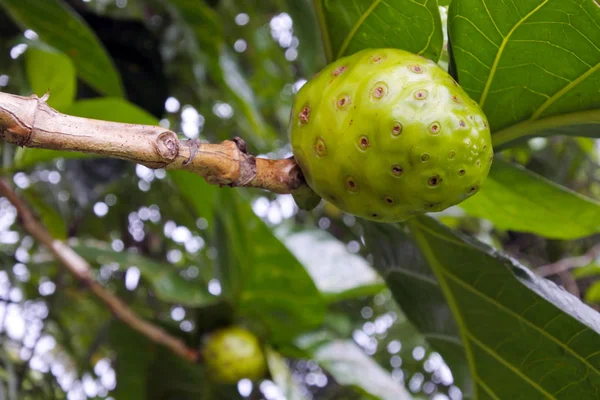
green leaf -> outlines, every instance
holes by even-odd
[[[365,354],[352,340],[320,340],[316,345],[311,342],[310,338],[303,338],[297,343],[302,347],[310,352],[313,359],[324,369],[341,385],[353,387],[362,393],[379,400],[408,400],[412,398],[401,384],[393,379],[389,373],[370,357]]]
[[[294,379],[293,380],[292,374],[282,355],[270,348],[266,348],[266,357],[270,372],[274,382],[282,393],[286,400],[305,400],[309,398],[303,394],[302,389]]]
[[[239,189],[220,189],[218,199],[219,207],[216,213],[216,235],[219,246],[218,262],[224,294],[232,299],[237,305],[237,311],[239,315],[259,324],[273,342],[286,341],[300,333],[314,328],[322,323],[325,312],[325,305],[319,291],[303,266],[260,218],[255,215],[249,203],[240,198]]]
[[[487,116],[494,136],[494,146],[500,149],[533,135],[561,134],[598,136],[597,125],[600,121],[600,67],[600,9],[596,1],[525,0],[518,2],[487,2],[479,0],[454,0],[449,9],[449,32],[458,73],[459,82],[471,97],[479,102]]]
[[[589,277],[598,276],[600,277],[600,265],[596,263],[593,263],[582,267],[574,268],[572,271],[573,276],[577,279],[580,279]]]
[[[0,0],[1,4],[12,18],[24,29],[31,29],[39,35],[40,40],[61,51],[70,57],[76,68],[78,76],[101,94],[123,97],[123,89],[120,77],[110,57],[99,40],[83,19],[68,6],[65,2],[57,0]]]
[[[76,101],[63,112],[68,115],[115,122],[150,125],[158,125],[158,120],[143,109],[121,98],[114,98],[106,97],[93,99]],[[21,170],[34,167],[38,164],[48,162],[58,158],[71,159],[76,159],[100,157],[100,155],[80,152],[66,151],[32,148],[19,148],[15,154],[14,165],[14,170]]]
[[[49,92],[50,94],[48,101],[49,105],[59,111],[63,111],[71,105],[75,97],[76,83],[76,71],[71,59],[61,52],[49,48],[35,47],[30,47],[25,53],[25,64],[28,80],[34,93],[40,97]]]
[[[442,50],[443,36],[439,11],[436,1],[424,0],[360,0],[338,1],[314,0],[314,4],[321,28],[327,58],[330,62],[342,57],[366,48],[398,48],[422,55],[435,61],[439,59]]]
[[[385,288],[385,284],[375,271],[364,258],[349,252],[344,244],[327,232],[322,230],[307,230],[291,234],[280,233],[279,237],[304,266],[320,290],[328,301],[337,301],[354,297],[375,295]]]
[[[374,259],[374,263],[386,280],[395,298],[407,316],[422,333],[433,347],[440,352],[452,370],[456,383],[462,390],[466,398],[483,399],[594,399],[600,390],[600,315],[551,281],[538,277],[522,266],[485,245],[465,235],[453,231],[427,216],[409,219],[410,234],[399,226],[372,223],[367,225],[366,244]]]
[[[113,394],[117,398],[121,398],[131,400],[144,400],[148,399],[146,382],[150,366],[154,360],[156,345],[147,338],[116,319],[110,327],[109,336],[110,345],[116,356],[116,363],[117,386]]]
[[[518,165],[495,158],[489,176],[482,186],[482,191],[459,205],[470,215],[487,219],[498,229],[534,233],[545,237],[557,239],[574,239],[600,232],[600,203],[579,194],[565,187],[552,182]]]
[[[88,240],[84,242],[72,244],[72,249],[92,264],[97,265],[112,263],[117,263],[126,268],[134,265],[140,270],[141,276],[151,284],[155,292],[156,297],[166,302],[181,304],[193,307],[214,304],[219,299],[209,293],[206,284],[200,281],[188,280],[181,276],[178,270],[166,262],[161,263],[128,251],[119,252],[113,251],[107,243]]]

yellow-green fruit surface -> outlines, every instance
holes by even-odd
[[[202,349],[206,371],[209,379],[216,383],[223,384],[233,384],[244,378],[252,380],[257,380],[264,376],[266,372],[266,364],[265,357],[260,344],[256,336],[251,332],[240,327],[228,327],[212,332],[208,337]]]
[[[493,156],[491,137],[486,116],[481,109],[452,78],[448,73],[432,61],[411,53],[396,49],[368,49],[340,59],[329,65],[302,87],[296,97],[291,116],[289,133],[294,155],[310,188],[345,212],[367,219],[385,222],[403,221],[416,215],[443,210],[476,194],[489,172]]]

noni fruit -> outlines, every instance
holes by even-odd
[[[219,329],[209,334],[203,346],[202,351],[207,377],[212,381],[219,384],[233,384],[244,378],[252,380],[260,379],[266,372],[266,363],[264,354],[258,338],[251,332],[241,327],[234,326]]]
[[[294,156],[310,189],[343,211],[366,219],[387,222],[404,221],[412,216],[443,210],[468,198],[476,193],[487,176],[493,159],[493,151],[487,119],[479,105],[469,97],[450,75],[434,62],[421,56],[397,49],[366,49],[335,61],[302,86],[295,99],[289,127],[289,134]]]

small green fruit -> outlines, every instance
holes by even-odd
[[[240,327],[226,327],[210,333],[205,342],[202,351],[207,374],[210,380],[216,383],[223,384],[233,384],[244,378],[252,380],[259,380],[266,372],[266,364],[265,357],[258,339],[253,333]]]
[[[491,137],[487,119],[482,110],[448,74],[434,62],[417,55],[399,49],[368,49],[340,59],[324,68],[320,73],[301,88],[293,105],[289,133],[294,155],[311,189],[343,211],[367,219],[385,222],[403,221],[413,216],[442,210],[459,203],[476,193],[489,173],[493,156]]]

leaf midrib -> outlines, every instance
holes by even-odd
[[[344,53],[358,30],[362,25],[368,16],[372,14],[372,13],[378,6],[383,0],[374,0],[367,10],[361,15],[353,26],[348,34],[344,40],[336,56],[336,59],[339,59]]]
[[[490,73],[487,80],[479,102],[481,108],[483,108],[487,97],[488,92],[495,75],[497,68],[499,62],[505,48],[511,36],[521,24],[534,14],[546,4],[547,4],[549,0],[544,0],[544,2],[540,4],[526,15],[518,20],[518,21],[511,29],[508,33],[503,39],[495,58]]]

